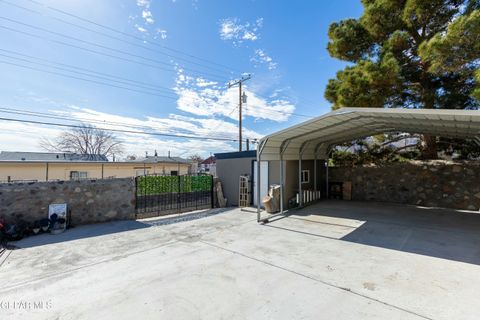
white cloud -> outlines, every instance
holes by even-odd
[[[149,10],[144,9],[143,11],[142,9],[142,17],[145,21],[145,22],[149,24],[153,24],[154,22],[153,16],[151,11]]]
[[[162,39],[166,39],[167,37],[167,31],[163,29],[157,28],[156,31],[156,36],[154,37],[155,39],[159,36]]]
[[[254,56],[250,59],[253,63],[258,64],[266,64],[268,69],[272,70],[276,69],[277,65],[277,63],[273,61],[273,60],[268,54],[267,55],[263,49],[258,49],[254,51]]]
[[[137,30],[143,33],[146,33],[147,31],[148,30],[143,27],[138,25],[136,25],[134,26],[138,29]]]
[[[237,143],[233,142],[238,136],[238,88],[225,89],[216,82],[205,78],[193,77],[184,73],[183,69],[179,69],[174,90],[178,94],[177,109],[188,115],[172,113],[165,117],[145,116],[129,117],[111,113],[103,112],[89,108],[68,105],[54,101],[46,100],[44,104],[51,106],[49,112],[73,120],[71,121],[58,120],[58,122],[76,124],[83,122],[107,129],[140,131],[157,134],[182,135],[200,137],[223,137],[232,141],[224,141],[201,139],[180,138],[120,132],[115,133],[125,146],[125,154],[143,155],[145,151],[153,152],[156,148],[159,154],[167,154],[169,150],[174,155],[187,155],[197,153],[207,156],[212,152],[222,152],[236,150]],[[7,122],[2,122],[2,128],[0,132],[1,150],[18,151],[41,151],[38,138],[45,137],[52,139],[66,129],[59,127],[52,127],[43,125]],[[259,95],[245,84],[245,91],[248,97],[248,102],[243,107],[243,117],[277,122],[286,121],[296,108],[288,99],[282,98],[278,91],[266,98]],[[261,134],[247,125],[243,127],[244,137],[252,139],[261,138]],[[48,121],[57,121],[50,119],[41,119]],[[13,108],[26,109],[20,106]]]
[[[1,151],[42,151],[39,145],[39,137],[55,137],[62,132],[61,128],[55,127],[50,127],[26,123],[1,121],[2,130],[0,131]]]
[[[209,140],[205,138],[200,141],[196,139],[180,138],[119,132],[113,132],[124,144],[125,154],[134,154],[142,156],[146,150],[151,153],[156,149],[160,155],[166,155],[170,150],[175,157],[182,154],[186,156],[196,153],[207,156],[212,152],[226,152],[236,150],[237,143],[232,142],[238,137],[237,119],[239,113],[235,112],[228,117],[235,121],[231,121],[194,116],[187,116],[172,114],[164,118],[148,116],[135,118],[97,111],[92,109],[75,107],[71,107],[60,110],[48,110],[56,114],[70,118],[72,122],[61,121],[64,123],[77,124],[81,122],[88,123],[104,129],[142,131],[157,134],[167,133],[165,134],[186,135],[200,137],[220,137],[233,140],[227,141]],[[0,133],[0,139],[2,143],[2,151],[42,151],[39,145],[39,139],[43,137],[51,139],[56,137],[67,128],[45,126],[41,125],[10,122],[2,122],[3,129]],[[252,139],[259,138],[263,135],[244,126],[244,137]],[[254,114],[247,107],[244,113],[250,115]],[[260,111],[264,114],[269,111]]]
[[[214,81],[209,81],[203,78],[197,78],[196,81],[196,85],[199,87],[204,87],[213,86],[219,83]]]
[[[219,31],[221,40],[231,41],[236,47],[245,41],[254,41],[258,40],[259,36],[259,30],[263,25],[263,18],[259,18],[253,23],[247,22],[243,24],[239,22],[238,18],[227,18],[220,21],[220,29]]]
[[[137,30],[143,33],[148,33],[148,31],[147,26],[152,25],[155,23],[155,19],[154,19],[152,11],[150,10],[151,2],[150,0],[137,0],[136,3],[139,8],[141,8],[141,16],[142,22],[144,26],[139,26],[136,24],[135,26]],[[166,32],[167,31],[163,30],[165,32],[159,34],[162,39],[166,39]],[[139,16],[134,16],[133,19],[135,20],[139,18]]]
[[[237,139],[238,129],[236,123],[223,120],[171,114],[166,117],[141,116],[137,117],[128,117],[110,113],[102,112],[88,108],[73,106],[68,106],[61,109],[53,109],[48,112],[73,120],[71,121],[57,121],[65,123],[77,125],[81,123],[88,123],[109,130],[117,130],[140,131],[152,133],[151,135],[112,131],[124,144],[125,154],[134,154],[142,156],[146,150],[151,153],[156,149],[160,155],[166,155],[170,150],[175,157],[181,155],[186,156],[196,153],[207,156],[212,152],[218,152],[235,151],[236,145],[233,140]],[[42,125],[11,122],[1,122],[4,130],[0,131],[0,141],[2,141],[2,151],[43,151],[39,145],[39,139],[44,137],[52,139],[68,128],[56,127]],[[177,138],[169,136],[163,136],[160,134],[175,135],[182,135],[196,137],[206,137],[231,139],[232,141],[202,139]],[[261,134],[244,127],[244,136],[250,138],[259,138]],[[41,119],[50,122],[57,122],[51,119]]]
[[[231,112],[238,105],[238,88],[232,88],[228,89],[218,87],[215,83],[207,84],[204,79],[200,80],[184,74],[183,70],[179,69],[175,89],[179,97],[177,101],[177,109],[200,116],[210,117],[215,116],[221,116],[236,120],[237,116],[235,112]],[[294,105],[286,99],[276,97],[272,98],[268,98],[260,97],[257,93],[250,90],[248,86],[244,86],[244,90],[248,97],[247,103],[244,107],[243,115],[246,117],[250,116],[259,119],[265,119],[279,122],[288,120],[289,116],[295,109]]]

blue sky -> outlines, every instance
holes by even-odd
[[[141,130],[150,132],[237,138],[238,88],[227,89],[226,82],[251,72],[253,78],[244,84],[249,101],[244,109],[244,137],[257,138],[277,130],[308,119],[302,115],[316,116],[330,111],[330,104],[322,97],[326,83],[345,64],[329,57],[326,50],[328,25],[332,22],[361,15],[360,0],[314,1],[286,1],[128,0],[34,0],[5,0],[0,2],[0,105],[1,117],[26,119],[73,124],[84,121],[106,128]],[[119,133],[118,137],[125,143],[125,154],[143,155],[145,151],[186,156],[197,152],[205,156],[210,153],[235,150],[238,144],[225,141],[182,139]],[[63,129],[56,127],[1,121],[0,150],[21,151],[41,151],[38,141],[42,137],[54,138]],[[47,113],[61,118],[43,118],[11,113],[13,109]],[[75,17],[83,18],[110,28],[101,27]],[[75,79],[52,73],[61,73]]]

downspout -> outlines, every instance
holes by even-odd
[[[48,181],[49,177],[49,164],[50,163],[46,162],[46,181]]]

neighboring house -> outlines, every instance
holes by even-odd
[[[210,157],[206,159],[199,164],[199,171],[202,173],[206,173],[216,176],[216,160],[215,156],[210,156]]]
[[[168,157],[150,156],[137,160],[122,162],[110,162],[104,155],[85,155],[69,153],[16,152],[6,152],[0,152],[0,182],[67,180],[114,178],[120,178],[131,177],[148,174],[173,175],[182,175],[192,173],[192,164],[186,159],[175,157]]]
[[[178,157],[162,156],[156,156],[146,156],[146,157],[131,161],[131,163],[141,164],[145,166],[142,168],[136,170],[136,176],[148,174],[177,175],[180,175],[196,173],[193,167],[196,166],[192,162],[186,159]]]

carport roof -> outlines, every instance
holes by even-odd
[[[474,110],[448,110],[426,109],[392,109],[370,108],[342,108],[269,135],[261,139],[259,146],[261,160],[279,160],[282,152],[284,160],[297,160],[302,152],[302,159],[314,159],[315,155],[319,158],[326,158],[331,147],[337,144],[372,135],[391,132],[400,132],[424,134],[456,138],[470,138],[480,142],[479,138],[480,132],[480,111]]]

